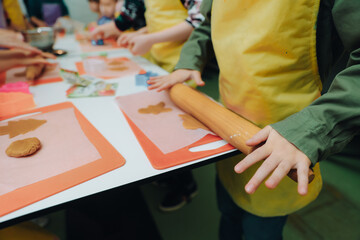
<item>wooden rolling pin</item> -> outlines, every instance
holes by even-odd
[[[257,133],[261,129],[249,121],[245,119],[228,109],[215,102],[203,94],[183,84],[175,84],[170,90],[170,97],[175,104],[183,110],[193,116],[209,128],[215,133],[243,153],[247,155],[252,152],[254,148],[247,146],[245,142]],[[297,182],[297,171],[293,168],[288,175],[290,178]],[[310,168],[309,175],[309,183],[313,180],[315,176],[312,170]]]

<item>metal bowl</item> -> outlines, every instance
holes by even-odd
[[[54,29],[50,27],[39,27],[39,28],[28,30],[22,32],[24,36],[25,41],[29,43],[31,45],[40,49],[44,51],[51,51],[55,41],[55,36]]]

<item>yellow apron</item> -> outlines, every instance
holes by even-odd
[[[145,15],[148,31],[150,33],[161,31],[176,25],[184,21],[188,16],[187,8],[185,9],[180,0],[145,0],[146,11]],[[150,53],[147,57],[150,61],[158,65],[170,73],[174,68],[179,59],[180,55],[181,49],[184,43],[182,40],[177,42],[166,42],[155,44],[151,47]]]
[[[316,23],[320,0],[214,0],[212,10],[212,39],[220,70],[220,95],[226,107],[243,116],[261,127],[281,120],[294,113],[298,112],[320,96],[322,86],[318,72],[316,54]],[[244,189],[245,184],[249,181],[261,163],[256,164],[242,174],[236,174],[233,169],[236,163],[244,157],[240,155],[217,163],[219,177],[224,186],[238,205],[247,211],[259,216],[279,216],[291,213],[305,206],[316,198],[322,188],[322,180],[318,164],[314,167],[315,179],[309,186],[309,193],[305,196],[300,196],[297,192],[297,184],[286,176],[275,190],[267,189],[263,182],[254,195],[247,194]]]
[[[3,0],[3,7],[4,9],[7,13],[9,20],[10,18],[11,23],[15,25],[16,26],[18,30],[26,30],[26,25],[23,14],[21,10],[21,8],[18,2],[19,1],[9,0]]]

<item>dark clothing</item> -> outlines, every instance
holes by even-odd
[[[219,240],[241,240],[244,235],[245,240],[282,240],[282,231],[287,219],[287,216],[275,217],[259,217],[245,211],[237,206],[233,201],[228,193],[222,185],[219,179],[217,177],[216,180],[217,197],[218,207],[221,213],[220,227],[219,232]]]
[[[125,31],[131,28],[133,28],[136,30],[146,26],[145,15],[145,5],[143,0],[125,0],[121,13],[115,20],[115,24],[120,31]]]

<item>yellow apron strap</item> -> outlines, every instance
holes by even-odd
[[[240,0],[234,1],[214,0],[212,11],[212,38],[215,52],[220,69],[220,94],[225,106],[248,119],[261,127],[281,120],[309,105],[313,101],[320,96],[321,88],[321,82],[318,73],[316,55],[316,23],[320,0],[268,0],[264,1],[252,0]],[[242,158],[236,157],[231,159],[223,161],[218,164],[219,176],[223,184],[238,205],[251,213],[262,216],[274,216],[288,214],[306,205],[315,199],[321,188],[322,181],[318,165],[314,170],[316,178],[309,186],[309,192],[307,196],[301,196],[297,194],[297,185],[286,177],[275,190],[269,190],[263,184],[254,195],[245,194],[244,187],[259,165],[252,167],[240,176],[234,172],[233,167]]]

